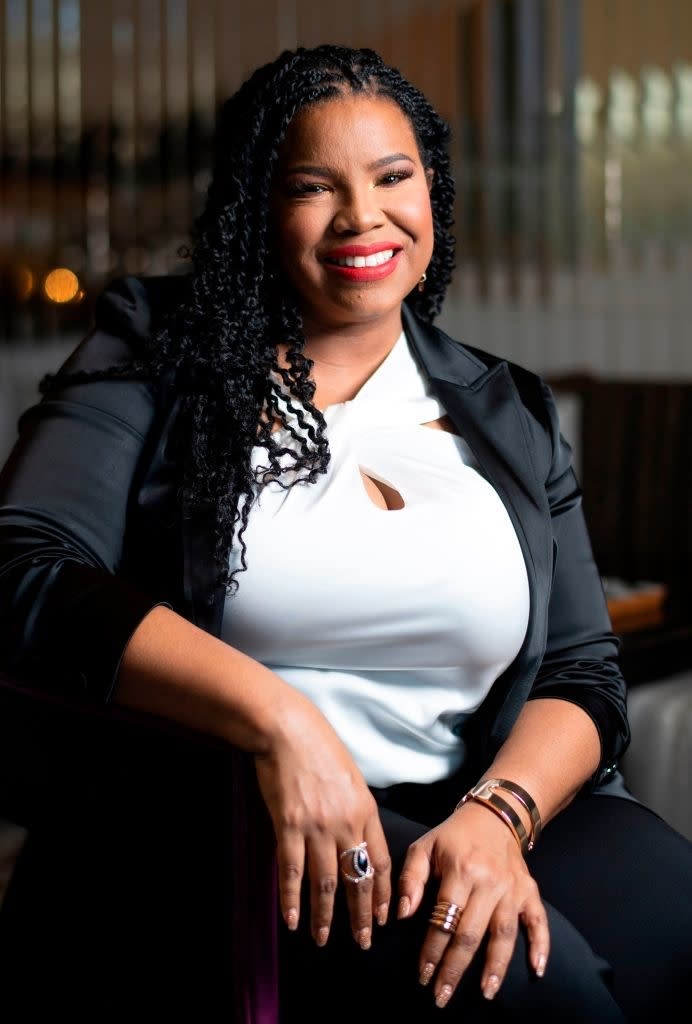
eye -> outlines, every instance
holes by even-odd
[[[286,192],[288,196],[301,196],[318,195],[327,191],[327,186],[321,183],[295,180],[287,183],[286,188]]]
[[[395,185],[403,181],[412,177],[413,171],[411,170],[398,170],[388,172],[379,179],[378,184],[388,186]]]

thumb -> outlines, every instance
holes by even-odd
[[[421,902],[426,884],[430,876],[430,857],[427,849],[420,841],[410,845],[399,879],[399,900],[397,917],[401,919],[411,916],[418,908]]]

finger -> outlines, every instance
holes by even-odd
[[[305,858],[305,842],[303,836],[296,832],[285,832],[280,838],[277,845],[277,859],[279,898],[282,916],[290,930],[295,930],[298,926],[300,914],[300,900]]]
[[[349,912],[353,937],[362,949],[369,949],[371,945],[373,908],[374,875],[355,880],[354,869],[351,862],[351,851],[359,849],[357,844],[353,844],[343,851],[344,856],[340,856],[340,864],[346,899]]]
[[[374,869],[372,901],[373,914],[379,925],[386,925],[391,898],[391,860],[385,835],[378,814],[366,828],[365,833],[369,855]]]
[[[410,845],[399,879],[399,902],[397,915],[399,919],[409,917],[417,910],[421,902],[426,884],[430,876],[431,869],[429,855],[426,847],[417,841]]]
[[[338,882],[338,873],[337,852],[333,838],[325,835],[324,839],[309,841],[307,854],[310,883],[310,899],[311,933],[318,946],[324,946],[328,939],[333,915],[335,894]]]
[[[435,987],[435,1003],[440,1008],[447,1005],[462,977],[479,948],[487,930],[491,914],[496,902],[488,892],[480,894],[475,890],[471,895],[462,913],[456,930],[449,941],[438,965]]]
[[[444,929],[438,924],[431,924],[427,931],[421,950],[419,961],[419,980],[422,985],[427,985],[441,962],[452,939],[453,931]],[[469,889],[462,881],[457,880],[453,886],[440,890],[434,909],[442,906],[447,913],[453,914],[456,907],[458,920],[463,913],[469,894]]]
[[[504,979],[515,948],[518,929],[518,919],[516,903],[510,900],[503,900],[498,905],[490,920],[489,935],[485,964],[481,978],[481,987],[484,997],[489,1000],[495,997]]]
[[[550,936],[548,920],[545,908],[540,898],[537,887],[534,882],[535,889],[526,902],[520,916],[522,921],[526,928],[529,946],[529,958],[537,977],[543,977],[546,967],[550,951]]]

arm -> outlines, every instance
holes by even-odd
[[[387,851],[374,800],[346,749],[314,706],[266,668],[205,633],[124,578],[122,564],[139,471],[156,411],[152,391],[143,380],[58,381],[43,401],[23,418],[21,435],[0,480],[0,666],[44,689],[57,690],[92,705],[111,701],[174,721],[255,754],[258,778],[277,833],[282,907],[288,924],[297,925],[301,879],[307,864],[312,884],[312,924],[315,937],[325,942],[331,919],[340,850],[366,839],[378,871],[375,883],[349,888],[354,933],[362,944],[369,943],[373,906],[381,917],[389,900],[389,872]],[[97,327],[69,363],[70,371],[103,369],[132,361],[150,326],[143,283],[131,278],[112,287],[97,306]]]
[[[354,939],[364,948],[369,947],[373,911],[379,923],[386,921],[390,896],[389,859],[376,805],[354,761],[326,719],[309,700],[260,663],[204,632],[168,608],[154,608],[139,625],[125,649],[114,697],[118,703],[173,720],[210,735],[214,735],[255,756],[259,785],[277,835],[280,897],[284,919],[291,930],[298,926],[302,877],[307,867],[311,882],[311,930],[317,944],[324,945],[328,937],[338,876],[338,852],[366,839],[376,871],[373,885],[347,886]]]

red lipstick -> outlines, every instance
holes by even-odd
[[[402,248],[400,244],[390,241],[382,241],[366,245],[352,244],[338,247],[328,252],[324,255],[324,259],[335,259],[340,257],[353,256],[361,256],[365,257],[383,251],[392,250],[396,251]]]
[[[383,241],[367,245],[359,245],[355,244],[338,247],[330,251],[323,256],[323,265],[331,272],[346,280],[358,283],[378,281],[390,275],[396,269],[402,249],[398,243]],[[371,266],[348,266],[339,264],[334,261],[348,257],[366,257],[391,250],[393,254],[387,261]]]

